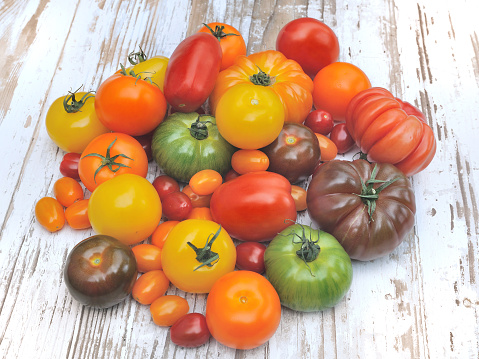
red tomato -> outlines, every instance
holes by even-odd
[[[230,169],[225,176],[224,182],[226,182],[231,180],[240,176],[241,175],[234,170],[235,169]]]
[[[345,153],[349,151],[355,144],[355,142],[348,130],[346,123],[340,123],[335,125],[331,132],[330,137],[331,141],[335,144],[339,153]]]
[[[181,221],[187,218],[192,208],[192,204],[190,199],[185,193],[181,192],[174,192],[165,196],[162,202],[163,213],[168,220]]]
[[[295,202],[297,212],[302,211],[307,209],[307,200],[306,202],[307,195],[307,191],[303,188],[299,186],[296,185],[292,185],[291,190],[291,194]]]
[[[54,198],[50,197],[43,197],[36,203],[35,208],[35,215],[38,222],[46,229],[51,232],[55,232],[63,228],[65,222],[65,218],[63,206]]]
[[[179,221],[173,221],[169,220],[164,222],[160,223],[151,236],[151,244],[156,246],[161,249],[162,248],[163,248],[164,243],[166,240],[169,233],[175,225],[179,223]]]
[[[164,295],[168,289],[170,283],[168,279],[162,270],[155,270],[144,273],[140,276],[135,283],[132,290],[132,294],[133,298],[141,304],[147,305],[153,303],[153,301],[160,297]]]
[[[167,175],[160,175],[154,179],[152,183],[158,193],[159,197],[162,202],[163,200],[166,195],[171,193],[180,191],[180,187],[178,182],[173,178]]]
[[[325,136],[329,135],[332,130],[334,126],[334,122],[332,116],[327,112],[323,110],[315,110],[310,112],[305,120],[304,125],[310,128],[313,132],[321,134]]]
[[[179,319],[188,313],[189,309],[189,305],[186,299],[176,295],[165,295],[156,299],[150,306],[150,312],[153,320],[156,325],[161,326],[171,326]]]
[[[170,58],[165,75],[164,92],[167,101],[176,111],[189,113],[197,109],[206,101],[213,89],[220,70],[222,58],[222,53],[220,42],[214,37],[206,33],[197,33],[187,37],[177,46]]]
[[[321,155],[320,160],[323,161],[329,161],[334,159],[337,155],[338,151],[334,142],[332,141],[327,137],[320,134],[316,133],[316,136],[318,139]]]
[[[147,156],[148,162],[150,162],[153,160],[152,153],[151,140],[152,142],[153,131],[141,136],[134,136],[134,137],[142,146]]]
[[[266,245],[256,242],[244,242],[236,245],[236,267],[241,270],[247,270],[255,272],[260,274],[264,273],[265,269],[264,260],[264,253],[266,249]]]
[[[203,196],[210,195],[222,184],[223,180],[221,174],[214,170],[210,169],[206,169],[198,172],[192,176],[189,182],[189,185],[194,193],[198,194]]]
[[[302,67],[304,72],[312,78],[324,67],[336,61],[339,55],[339,43],[334,31],[321,21],[311,18],[300,18],[289,22],[282,28],[278,34],[276,42],[276,49],[281,52],[288,58],[297,61]]]
[[[68,207],[77,201],[83,200],[84,196],[84,192],[82,187],[80,183],[76,180],[70,177],[63,177],[54,182],[53,190],[55,197],[64,207]]]
[[[208,195],[199,195],[195,193],[189,185],[185,185],[187,186],[183,187],[182,192],[184,193],[190,198],[192,205],[193,208],[200,207],[209,207],[212,194]]]
[[[75,202],[65,209],[65,217],[67,222],[71,228],[76,229],[86,229],[92,227],[88,215],[88,209],[89,199],[84,199]]]
[[[265,171],[268,169],[270,162],[268,156],[264,152],[255,149],[251,150],[244,149],[240,149],[233,154],[231,161],[232,166],[234,171],[239,174],[244,174],[250,172],[261,171]]]
[[[170,337],[173,343],[179,346],[192,348],[200,346],[208,342],[211,335],[207,325],[205,316],[199,313],[189,313],[178,319],[170,328]]]
[[[133,247],[132,248],[137,263],[137,267],[138,271],[143,273],[155,270],[162,270],[161,257],[161,249],[155,245],[151,244],[142,243]]]
[[[78,180],[80,179],[78,172],[78,164],[80,160],[81,154],[72,152],[68,153],[66,153],[63,157],[62,161],[60,164],[60,171],[63,176],[72,178]]]

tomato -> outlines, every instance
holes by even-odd
[[[204,25],[198,32],[210,33],[218,39],[222,52],[221,71],[234,64],[236,58],[241,55],[246,55],[246,45],[244,39],[238,30],[232,26],[224,23],[214,22],[213,23],[204,24]]]
[[[112,237],[103,235],[95,235],[80,242],[69,252],[64,268],[64,280],[69,291],[76,300],[85,305],[100,308],[108,308],[124,300],[131,292],[137,277],[137,270],[135,258],[131,248]]]
[[[153,160],[152,153],[151,144],[153,133],[154,132],[150,132],[146,134],[139,136],[134,136],[134,137],[140,144],[143,148],[147,156],[148,162],[150,162]]]
[[[193,175],[189,182],[189,185],[194,192],[201,196],[211,195],[222,183],[223,181],[221,174],[214,170],[209,169],[205,169],[200,171]]]
[[[146,154],[139,142],[129,135],[121,133],[108,133],[99,136],[90,142],[83,152],[80,159],[78,169],[80,178],[85,187],[92,192],[97,186],[114,177],[127,173],[136,174],[145,178],[148,171],[148,162]]]
[[[329,135],[332,130],[334,126],[334,122],[332,116],[327,112],[323,110],[314,110],[309,113],[304,122],[304,125],[310,128],[313,132],[321,134],[325,136]]]
[[[197,33],[187,37],[174,50],[165,73],[164,92],[167,101],[176,111],[188,113],[194,111],[202,105],[207,99],[214,87],[216,79],[221,68],[222,54],[220,43],[216,38],[206,33]]]
[[[95,111],[95,105],[96,99],[91,93],[79,92],[70,93],[67,96],[56,99],[51,105],[46,116],[45,123],[48,134],[55,144],[63,150],[67,152],[81,153],[91,140],[100,135],[110,131],[99,120]]]
[[[106,127],[115,132],[119,132],[134,136],[144,135],[154,130],[163,119],[166,113],[167,105],[164,95],[158,86],[142,79],[123,72],[124,73],[114,74],[101,83],[96,93],[95,109],[99,119]]]
[[[332,29],[322,22],[316,19],[304,17],[296,19],[289,22],[279,31],[276,41],[276,50],[280,51],[288,58],[297,61],[301,66],[306,74],[313,78],[317,73],[321,69],[337,60],[339,56],[339,44],[338,39]]]
[[[185,220],[191,211],[192,207],[190,198],[183,192],[174,192],[165,196],[162,202],[163,210],[164,214],[168,220],[179,221]]]
[[[135,300],[141,304],[147,305],[153,303],[157,299],[164,295],[168,289],[170,283],[168,279],[162,270],[153,270],[145,273],[140,276],[136,281],[133,287],[132,292],[132,296]]]
[[[66,177],[70,177],[77,180],[81,180],[80,179],[78,172],[78,165],[80,160],[81,154],[73,152],[71,152],[64,155],[60,164],[60,171],[62,175]]]
[[[367,154],[369,162],[392,163],[408,176],[414,175],[427,167],[434,157],[436,149],[436,141],[432,129],[426,124],[424,115],[412,105],[397,99],[388,91],[382,88],[372,88],[358,94],[351,102],[347,112],[346,123],[349,132],[362,152]]]
[[[151,243],[161,249],[162,249],[168,235],[171,230],[175,225],[179,223],[179,221],[175,221],[169,220],[159,224],[157,228],[154,231],[151,236]]]
[[[162,269],[161,258],[161,249],[153,244],[142,243],[137,245],[132,248],[135,258],[137,262],[138,271],[144,273],[149,271],[158,270]]]
[[[210,208],[214,221],[218,223],[234,238],[244,241],[267,241],[272,239],[278,232],[291,225],[291,221],[295,221],[297,216],[294,200],[291,195],[291,185],[286,178],[278,174],[270,172],[250,172],[222,184],[213,194],[210,204]]]
[[[335,159],[338,153],[338,150],[335,143],[329,138],[320,134],[317,133],[315,134],[318,140],[321,154],[320,157],[321,161],[329,161]]]
[[[291,194],[294,200],[296,208],[296,211],[302,211],[307,209],[307,201],[306,203],[307,191],[303,188],[301,187],[296,185],[292,185],[291,188]]]
[[[199,195],[194,192],[193,191],[189,185],[187,185],[183,187],[182,192],[184,193],[190,198],[191,202],[193,208],[200,207],[209,207],[212,194],[208,195]]]
[[[281,53],[277,51],[269,50],[252,54],[248,56],[241,56],[237,58],[235,64],[220,73],[216,81],[215,87],[210,96],[209,103],[212,114],[218,116],[218,107],[222,97],[232,88],[241,85],[254,85],[254,87],[264,87],[269,89],[279,97],[281,105],[284,110],[284,121],[302,123],[312,108],[312,99],[313,83],[310,77],[305,74],[299,64],[294,61],[288,59]],[[252,108],[250,104],[247,109],[243,104],[243,111],[251,112]],[[250,103],[250,98],[245,100]],[[236,112],[231,111],[231,115]]]
[[[150,306],[150,312],[153,320],[156,325],[161,326],[171,326],[179,319],[188,313],[189,309],[189,305],[186,299],[176,295],[163,295],[152,302]]]
[[[190,212],[187,218],[188,219],[200,219],[213,221],[210,209],[207,207],[194,207]]]
[[[259,150],[252,150],[240,149],[233,154],[232,159],[232,166],[234,171],[239,174],[244,174],[250,172],[261,171],[265,171],[268,169],[270,161],[267,155],[263,152]]]
[[[126,244],[130,245],[138,243],[149,237],[157,227],[161,219],[162,209],[160,200],[156,191],[150,182],[146,179],[140,176],[132,174],[123,174],[103,183],[95,189],[90,198],[88,209],[88,215],[94,231],[99,234],[111,235]]]
[[[179,181],[188,182],[194,174],[204,169],[212,169],[223,175],[231,168],[231,157],[235,149],[232,145],[227,142],[219,133],[214,116],[200,115],[194,112],[186,114],[178,112],[171,115],[162,123],[158,127],[155,131],[153,136],[152,145],[153,157],[161,169],[168,175]]]
[[[345,153],[349,151],[355,144],[355,142],[348,130],[346,123],[340,123],[335,125],[330,135],[330,139],[336,146],[339,153]]]
[[[266,245],[256,242],[244,242],[236,245],[236,267],[241,270],[247,270],[255,272],[260,274],[264,273],[265,269],[264,262],[264,253],[266,249]]]
[[[65,218],[69,226],[74,229],[84,229],[91,228],[91,224],[88,215],[88,209],[89,199],[84,199],[75,202],[65,209]]]
[[[401,171],[391,164],[371,164],[364,160],[356,160],[352,162],[335,160],[326,163],[319,168],[310,183],[307,192],[307,202],[309,217],[323,230],[333,235],[340,242],[352,259],[365,260],[371,260],[389,254],[398,246],[413,227],[416,209],[414,193],[411,184],[407,178]]]
[[[65,218],[63,206],[54,198],[50,197],[44,197],[37,201],[35,208],[35,215],[38,222],[46,229],[51,232],[55,232],[63,228],[65,222]]]
[[[232,169],[230,171],[229,170],[225,176],[224,182],[230,181],[231,180],[240,176],[237,172]],[[268,160],[269,162],[269,159]]]
[[[223,94],[216,108],[216,117],[218,129],[223,138],[234,146],[243,149],[257,149],[265,146],[271,143],[277,137],[281,130],[285,119],[283,107],[280,99],[272,89],[268,87],[258,86],[248,83],[244,83],[233,86]]]
[[[299,224],[294,224],[281,232],[271,241],[265,252],[264,257],[267,277],[277,292],[283,305],[294,310],[309,312],[314,311],[320,311],[335,306],[345,295],[351,286],[353,273],[351,261],[348,255],[337,240],[326,232],[315,230],[308,226]]]
[[[144,80],[150,80],[154,84],[158,86],[161,91],[165,90],[164,89],[164,81],[166,69],[169,61],[168,57],[162,56],[155,56],[148,59],[145,53],[140,49],[140,51],[136,53],[133,52],[129,54],[128,60],[132,66],[125,69],[125,73],[129,74],[131,70],[137,76]],[[121,73],[121,70],[117,71]]]
[[[365,73],[356,66],[349,63],[341,62],[335,62],[325,67],[317,73],[314,79],[313,99],[315,108],[324,110],[330,113],[334,121],[339,122],[344,122],[346,114],[347,106],[354,96],[360,92],[371,87],[371,83]]]
[[[53,190],[55,197],[64,207],[68,207],[75,202],[84,199],[84,194],[83,189],[79,182],[73,178],[67,177],[62,177],[55,181],[53,188]]]
[[[320,147],[317,139],[312,130],[302,124],[294,123],[285,123],[278,137],[269,145],[261,150],[268,156],[270,163],[268,171],[279,173],[289,180],[292,184],[304,180],[312,174],[314,169],[320,158]]]
[[[208,220],[194,219],[187,219],[177,224],[170,232],[162,250],[162,258],[163,270],[172,283],[182,291],[196,293],[208,293],[216,280],[222,276],[234,270],[236,258],[235,246],[227,231],[218,224]]]
[[[270,282],[261,275],[251,271],[235,271],[224,276],[215,283],[207,298],[206,309],[206,320],[212,336],[222,344],[235,349],[250,349],[258,347],[268,341],[276,331],[279,325],[281,316],[281,306],[279,297]]]
[[[165,196],[171,193],[180,191],[180,187],[178,182],[173,178],[167,175],[160,175],[155,178],[152,183],[158,193],[159,197],[163,201]]]
[[[197,347],[207,343],[211,335],[207,325],[205,315],[198,313],[188,313],[177,320],[170,328],[170,338],[174,344],[184,347]]]

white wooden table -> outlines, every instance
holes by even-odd
[[[475,0],[294,0],[130,0],[0,0],[0,41],[3,62],[0,82],[0,358],[305,358],[479,358],[479,213],[477,199],[479,188],[479,160],[477,147],[479,135],[479,1]],[[62,270],[68,252],[79,241],[93,234],[92,230],[76,231],[66,227],[52,235],[35,222],[34,205],[42,196],[51,195],[54,181],[60,177],[59,166],[63,154],[48,137],[44,122],[47,109],[55,99],[83,84],[86,89],[94,89],[126,60],[127,54],[141,45],[148,54],[169,56],[180,41],[198,30],[203,22],[219,21],[229,23],[239,29],[246,39],[248,53],[274,48],[277,32],[290,20],[305,16],[321,19],[336,32],[341,46],[340,60],[353,63],[365,71],[374,86],[384,87],[423,110],[437,138],[438,146],[435,158],[427,169],[411,178],[417,198],[417,215],[414,229],[402,244],[389,256],[367,263],[353,262],[354,278],[349,294],[333,309],[311,314],[303,314],[284,309],[279,329],[268,343],[256,349],[244,352],[226,348],[214,340],[196,349],[183,349],[171,343],[166,329],[153,325],[148,308],[130,298],[110,310],[87,309],[71,298],[63,281]],[[194,312],[204,312],[206,296],[185,294],[170,286],[169,292],[185,296]],[[152,162],[147,179],[151,180],[160,172]],[[310,221],[303,214],[301,220],[305,223]]]

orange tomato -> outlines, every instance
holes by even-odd
[[[75,202],[84,199],[84,192],[82,187],[80,183],[76,180],[72,178],[68,177],[59,178],[54,184],[53,190],[55,197],[64,207],[68,207]]]
[[[307,193],[305,189],[301,187],[296,185],[292,185],[291,188],[291,194],[294,200],[296,207],[296,211],[302,211],[307,209],[307,200],[306,202]]]
[[[88,215],[88,209],[89,199],[83,199],[75,202],[65,209],[65,217],[67,222],[71,228],[76,229],[86,229],[92,227]]]
[[[188,313],[189,309],[189,305],[186,299],[182,297],[175,295],[164,295],[153,301],[150,307],[150,312],[153,320],[156,325],[161,326],[171,326],[180,318]]]
[[[164,295],[168,289],[170,283],[168,279],[162,270],[154,270],[145,273],[140,276],[135,283],[132,291],[132,295],[135,300],[141,304],[151,304],[155,300],[160,297]]]
[[[143,243],[132,247],[132,250],[136,258],[137,266],[138,271],[143,273],[151,271],[156,270],[162,269],[161,258],[161,249],[155,245]]]
[[[269,166],[269,159],[267,155],[263,152],[259,150],[252,150],[240,149],[233,154],[231,161],[232,167],[235,172],[241,175],[249,172],[260,171],[266,171]]]
[[[190,198],[191,202],[193,208],[198,207],[209,207],[212,194],[206,195],[200,195],[194,192],[191,187],[190,185],[186,185],[182,190],[183,194],[184,193]]]
[[[188,219],[201,219],[213,221],[210,209],[207,207],[194,207],[190,212],[187,218]]]
[[[337,155],[338,151],[336,146],[333,141],[332,141],[327,137],[323,135],[316,133],[315,134],[317,138],[318,138],[320,150],[320,160],[323,161],[329,161],[334,159]]]
[[[35,215],[38,222],[46,229],[51,232],[55,232],[63,228],[65,221],[64,207],[54,198],[50,197],[43,197],[36,203],[35,208]]]
[[[151,236],[151,244],[154,245],[159,248],[163,248],[164,243],[166,240],[169,233],[175,225],[179,223],[179,221],[178,221],[169,220],[164,222],[160,223]]]
[[[223,179],[220,173],[214,170],[210,169],[205,169],[198,172],[192,176],[189,182],[189,185],[194,193],[205,196],[206,195],[210,195],[223,183]]]

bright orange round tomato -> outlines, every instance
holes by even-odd
[[[320,150],[320,160],[323,161],[328,161],[332,160],[336,157],[338,152],[337,147],[333,141],[332,141],[327,137],[318,133],[314,133],[318,139]]]
[[[68,224],[71,228],[76,229],[83,229],[90,228],[91,224],[88,215],[88,209],[89,199],[84,199],[77,201],[72,204],[65,209],[65,217]]]
[[[175,225],[179,223],[179,221],[168,220],[159,224],[158,226],[154,231],[151,236],[151,244],[161,249],[163,248],[164,243],[166,240],[169,233]]]
[[[35,208],[35,215],[38,222],[46,229],[51,232],[55,232],[63,228],[65,221],[64,209],[62,205],[54,198],[50,197],[43,197],[36,203]]]
[[[232,167],[234,171],[241,175],[249,172],[260,171],[266,171],[269,166],[269,159],[267,155],[263,152],[259,150],[252,150],[240,149],[233,154],[231,161]]]
[[[191,202],[193,208],[198,207],[209,207],[210,201],[212,195],[199,195],[194,192],[193,191],[189,185],[187,185],[183,187],[182,192],[184,193],[190,198]]]
[[[161,260],[161,249],[155,245],[143,243],[132,247],[132,250],[136,258],[137,266],[138,271],[143,273],[155,270],[159,270],[162,269]]]
[[[307,209],[307,200],[306,202],[307,195],[307,191],[303,188],[299,186],[295,185],[291,185],[291,194],[294,200],[296,207],[296,211],[302,211]]]
[[[169,287],[170,282],[162,270],[154,270],[145,273],[140,276],[135,283],[132,290],[132,295],[135,300],[141,304],[151,304],[157,299],[165,294]]]
[[[121,133],[107,133],[97,137],[92,141],[88,145],[83,152],[78,166],[78,170],[80,178],[85,187],[92,192],[100,184],[118,175],[129,173],[136,174],[145,178],[148,170],[148,161],[146,153],[140,143],[131,136]]]
[[[315,108],[324,110],[330,113],[334,121],[344,123],[348,104],[355,95],[362,91],[371,87],[371,84],[366,74],[356,66],[349,63],[341,62],[335,62],[319,70],[314,79],[313,99]]]
[[[223,180],[221,174],[214,170],[210,169],[206,169],[198,172],[192,176],[189,182],[189,185],[194,192],[199,195],[211,195],[214,191],[216,189],[222,184]]]
[[[263,344],[271,338],[279,326],[281,315],[281,306],[279,297],[275,289],[267,279],[256,272],[239,270],[225,275],[216,281],[208,296],[206,306],[206,320],[212,336],[219,342],[229,347],[237,349],[250,349],[255,348]]]
[[[213,221],[213,220],[210,209],[207,207],[193,207],[188,215],[187,219],[197,219],[208,220]]]
[[[53,190],[55,197],[64,207],[68,207],[77,201],[84,199],[84,192],[82,187],[79,182],[72,178],[68,177],[62,177],[54,182]]]
[[[285,115],[281,100],[271,87],[257,86],[250,83],[241,83],[230,88],[221,96],[216,107],[216,116],[217,128],[224,139],[234,146],[243,149],[257,149],[266,146],[275,140],[281,131],[284,123]]]
[[[153,320],[156,325],[161,326],[171,326],[180,318],[188,313],[189,309],[189,305],[186,299],[182,297],[175,295],[163,295],[151,303],[150,308],[150,312]]]
[[[222,52],[222,56],[221,71],[233,65],[237,57],[241,55],[246,55],[246,47],[244,39],[238,30],[232,26],[224,23],[212,22],[202,27],[198,32],[210,33],[219,40]]]

